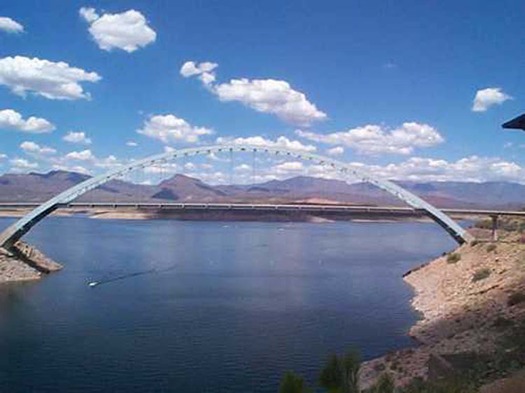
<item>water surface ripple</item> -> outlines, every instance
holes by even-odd
[[[411,291],[400,278],[405,271],[453,247],[454,243],[437,225],[428,223],[350,223],[316,224],[97,220],[78,218],[48,218],[28,235],[28,240],[65,266],[64,270],[39,282],[0,287],[0,392],[164,392],[265,393],[276,392],[280,376],[289,369],[302,374],[312,383],[320,366],[329,353],[357,347],[366,359],[412,343],[404,334],[417,317],[410,308]],[[92,289],[87,282],[110,280]],[[0,218],[0,227],[6,227],[12,220]]]

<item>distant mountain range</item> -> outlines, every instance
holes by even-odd
[[[303,176],[299,176],[284,180],[273,180],[265,183],[246,185],[209,185],[198,179],[178,174],[155,185],[140,185],[118,180],[111,181],[79,199],[85,201],[140,201],[219,202],[238,202],[269,203],[273,202],[338,203],[399,206],[404,204],[376,187],[366,183],[357,183],[349,184],[343,181]],[[487,182],[483,183],[463,182],[427,182],[423,183],[402,181],[396,183],[438,207],[457,208],[512,208],[517,209],[525,207],[525,185],[507,182]],[[25,174],[7,174],[0,176],[0,202],[39,202],[47,200],[64,190],[89,178],[87,175],[63,171],[52,171],[46,174],[33,173]]]

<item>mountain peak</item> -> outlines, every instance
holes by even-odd
[[[37,173],[33,172],[29,173],[29,175],[38,177],[43,179],[54,180],[59,180],[68,181],[74,183],[79,183],[82,181],[86,180],[92,176],[76,172],[61,170],[53,170],[46,173]]]

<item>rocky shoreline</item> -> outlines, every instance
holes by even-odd
[[[9,251],[0,247],[0,284],[11,282],[17,282],[38,280],[44,276],[62,269],[63,266],[49,258],[33,246],[19,240]]]
[[[166,219],[190,221],[246,221],[269,222],[329,222],[344,221],[367,222],[390,222],[409,221],[414,222],[419,221],[426,222],[430,220],[427,216],[414,216],[410,213],[390,213],[386,212],[382,214],[362,212],[358,213],[354,212],[344,214],[340,212],[321,211],[317,212],[291,211],[275,211],[223,210],[180,209],[158,208],[139,208],[131,207],[126,209],[106,208],[77,208],[59,209],[52,213],[53,216],[70,217],[79,216],[94,219],[129,220],[147,220]],[[0,213],[0,217],[18,218],[27,214],[31,209],[2,209]]]
[[[391,353],[363,364],[360,377],[362,388],[369,388],[385,371],[392,376],[397,386],[404,386],[416,378],[431,380],[461,373],[477,362],[487,363],[487,359],[505,358],[502,344],[516,326],[525,321],[525,243],[518,232],[503,233],[500,242],[478,241],[464,245],[449,253],[408,272],[403,278],[414,290],[412,305],[423,317],[410,329],[409,334],[419,344],[415,347]],[[487,381],[506,375],[505,366],[497,365],[485,372]]]

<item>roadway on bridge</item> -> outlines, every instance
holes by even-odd
[[[347,205],[333,204],[264,204],[242,203],[186,203],[164,202],[155,203],[149,202],[75,202],[66,204],[59,205],[59,208],[80,209],[94,209],[101,208],[124,209],[151,209],[184,210],[249,211],[255,211],[312,212],[356,213],[385,214],[398,214],[420,216],[425,215],[424,209],[417,209],[409,207],[374,206]],[[525,211],[515,211],[480,209],[446,209],[439,209],[447,214],[458,215],[497,216],[506,216],[525,217]],[[25,209],[34,208],[40,205],[38,202],[5,202],[0,204],[0,210],[19,209]]]

